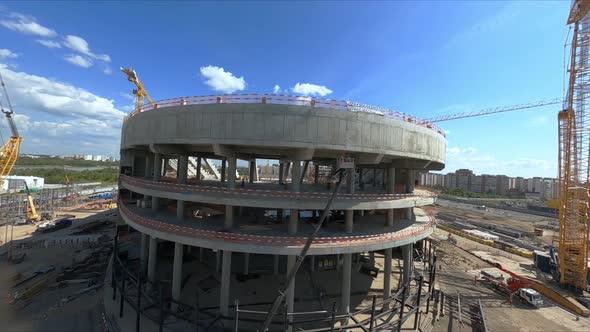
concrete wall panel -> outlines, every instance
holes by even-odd
[[[367,113],[301,106],[264,104],[209,104],[165,107],[144,112],[130,118],[123,125],[121,148],[125,149],[152,144],[172,144],[203,145],[216,143],[233,145],[237,147],[245,146],[308,148],[324,150],[337,153],[382,153],[386,156],[397,158],[404,157],[431,161],[444,164],[446,143],[444,137],[433,130],[394,118]]]

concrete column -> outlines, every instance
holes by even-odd
[[[245,253],[244,256],[244,274],[247,275],[248,275],[249,267],[250,255],[249,253]]]
[[[228,165],[227,188],[235,188],[236,172],[236,166],[237,161],[235,157],[228,157],[227,160]],[[233,228],[234,218],[234,206],[226,205],[225,207],[225,211],[224,230],[230,230]]]
[[[273,273],[274,275],[278,275],[279,273],[279,255],[274,255],[273,260]]]
[[[165,157],[164,157],[162,162],[161,173],[160,173],[163,178],[166,174],[166,172],[169,162],[169,158]]]
[[[348,189],[348,193],[350,194],[354,194],[355,192],[355,180],[356,174],[355,169],[350,169],[347,176]]]
[[[184,220],[184,214],[185,202],[181,200],[177,200],[177,206],[176,215],[176,219],[180,221]]]
[[[188,168],[188,155],[183,155],[179,157],[177,167],[178,177],[177,182],[180,184],[187,184]],[[184,220],[184,212],[185,202],[182,200],[177,200],[177,209],[176,214],[177,220]]]
[[[144,268],[146,267],[147,263],[148,250],[149,242],[149,237],[147,234],[143,233],[141,235],[140,262],[140,266]]]
[[[391,284],[392,262],[392,248],[387,248],[389,249],[385,249],[384,265],[383,292],[383,298],[386,299],[391,296]]]
[[[180,301],[181,289],[182,275],[183,253],[183,244],[176,241],[174,249],[173,271],[172,284],[172,298],[177,301]],[[176,309],[176,305],[174,305],[172,310]]]
[[[387,168],[387,193],[390,194],[394,194],[395,192],[395,169],[394,167],[391,167]]]
[[[254,183],[256,175],[256,160],[253,160],[249,162],[249,183]]]
[[[285,172],[283,180],[284,179],[285,181],[288,176],[291,165],[291,163],[289,162],[287,162],[285,168]]]
[[[407,169],[407,175],[405,180],[406,184],[406,193],[412,193],[414,190],[415,183],[414,174],[415,171],[411,169]]]
[[[227,187],[230,188],[234,188],[236,184],[235,182],[236,180],[236,175],[237,161],[236,157],[227,157],[227,165],[228,163],[227,172]]]
[[[299,217],[299,210],[295,209],[291,209],[290,212],[289,220],[288,225],[288,233],[291,234],[296,234],[297,232]]]
[[[282,162],[280,162],[279,167],[279,184],[283,184],[284,182],[284,163]]]
[[[345,210],[345,232],[348,233],[352,233],[353,231],[353,224],[354,214],[354,210]]]
[[[300,186],[299,180],[301,175],[301,161],[294,161],[292,169],[292,179],[290,191],[295,192],[299,192]],[[289,218],[288,229],[289,234],[293,234],[297,233],[297,229],[299,218],[299,210],[291,209]]]
[[[228,205],[227,206],[226,204],[225,209],[224,229],[225,230],[230,230],[233,228],[234,218],[234,206]]]
[[[314,183],[316,186],[319,182],[319,167],[320,165],[316,163],[314,163]]]
[[[395,192],[395,169],[394,167],[391,167],[387,168],[387,193],[390,194],[394,194]],[[389,209],[387,210],[386,219],[386,226],[391,227],[393,226],[394,222],[394,209]]]
[[[204,249],[203,247],[199,247],[199,262],[203,262],[204,260]]]
[[[153,168],[154,166],[153,173],[153,180],[156,181],[160,180],[162,171],[162,155],[159,153],[154,153],[154,163]]]
[[[343,254],[343,263],[342,276],[341,299],[341,310],[344,314],[350,312],[350,304],[351,284],[352,262],[352,254]]]
[[[223,182],[225,182],[226,178],[226,162],[224,158],[221,162],[221,177],[220,181]]]
[[[159,181],[161,177],[162,167],[162,155],[159,153],[154,153],[154,159],[153,180],[155,181]],[[159,197],[153,196],[152,197],[152,211],[157,212],[159,209]]]
[[[149,152],[146,157],[145,174],[145,178],[152,179],[153,177],[153,173],[152,175],[153,169],[153,161],[154,161],[153,157]]]
[[[156,238],[154,237],[150,237],[149,244],[148,270],[147,272],[149,281],[154,282],[156,281],[156,270],[158,251],[158,243]]]
[[[202,163],[202,159],[201,157],[197,157],[196,173],[196,177],[198,181],[201,180],[201,173]]]
[[[301,161],[297,160],[293,162],[292,170],[292,174],[291,191],[298,192],[300,189],[301,169]]]
[[[406,189],[406,193],[411,194],[409,193],[413,193],[414,189],[414,170],[408,169],[407,170],[406,175],[404,179],[404,181]],[[413,220],[413,209],[414,208],[411,207],[407,208],[407,212],[406,215],[409,220]]]
[[[311,272],[315,272],[315,255],[311,255],[313,256],[310,256],[310,270]]]
[[[409,280],[412,274],[413,252],[413,244],[411,243],[406,245],[402,246],[403,269],[402,281],[404,285],[408,280]]]
[[[178,180],[177,180],[179,184],[185,184],[187,183],[188,171],[188,155],[181,155],[178,159],[177,169],[178,175]]]
[[[231,251],[223,251],[223,256],[221,277],[220,294],[220,311],[223,316],[229,316],[229,301],[230,291],[231,269]]]
[[[295,286],[295,278],[292,282],[290,286],[287,290],[286,299],[287,308],[287,312],[290,313],[294,312],[294,306]],[[294,267],[296,260],[297,256],[293,255],[289,255],[288,257],[287,264],[287,274]],[[293,316],[289,316],[288,319],[289,323],[293,321]],[[287,331],[291,332],[292,331],[292,327],[290,325]]]
[[[345,232],[348,233],[352,233],[353,231],[354,214],[354,210],[345,210]],[[354,194],[355,190],[355,186],[354,182],[355,178],[355,169],[350,169],[347,175],[348,193],[350,194]]]

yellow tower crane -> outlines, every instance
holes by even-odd
[[[19,156],[19,152],[22,139],[17,129],[13,116],[14,112],[12,106],[2,75],[0,73],[0,84],[2,85],[4,97],[6,100],[8,106],[8,110],[5,110],[0,100],[0,111],[6,116],[11,132],[11,137],[3,146],[0,151],[0,186],[4,183],[5,179],[11,172]]]
[[[590,212],[590,109],[588,87],[590,83],[590,14],[590,0],[577,0],[573,2],[567,23],[573,25],[569,71],[569,77],[567,95],[563,111],[558,113],[559,161],[560,195],[559,208],[559,245],[558,252],[559,276],[561,284],[584,290],[587,284],[588,262],[588,244]]]
[[[127,75],[128,80],[136,85],[137,89],[132,90],[135,97],[136,105],[134,113],[140,112],[144,105],[144,99],[147,99],[150,104],[153,108],[157,108],[157,104],[154,102],[149,94],[146,90],[143,84],[140,80],[136,72],[133,68],[125,68],[121,67],[120,70]]]

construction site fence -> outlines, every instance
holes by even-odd
[[[479,294],[475,295],[464,294],[462,295],[458,292],[455,294],[449,294],[439,289],[433,291],[434,307],[434,320],[438,321],[440,317],[448,316],[452,319],[456,319],[463,328],[466,325],[470,325],[474,331],[482,331],[487,332],[487,324],[480,296]]]
[[[414,294],[408,294],[411,289],[409,282],[405,285],[394,295],[380,302],[376,302],[376,296],[372,296],[372,306],[355,312],[343,314],[337,314],[335,301],[332,307],[332,311],[321,311],[288,313],[286,311],[276,316],[282,316],[282,321],[278,320],[273,321],[273,325],[283,325],[283,330],[287,330],[289,326],[298,331],[313,332],[324,332],[340,330],[346,330],[353,331],[357,330],[370,331],[378,331],[386,329],[391,331],[393,327],[397,327],[399,331],[404,322],[414,315],[417,325],[418,319],[418,309],[420,305],[420,301],[424,301],[429,298],[429,294],[418,295],[422,291],[423,279],[419,278],[415,279],[418,289]],[[234,331],[240,331],[240,322],[259,323],[263,323],[263,318],[267,316],[269,312],[261,311],[245,310],[239,308],[239,303],[236,299],[234,309]],[[312,323],[325,323],[325,327],[312,328],[310,329],[302,328],[301,325]],[[248,319],[240,318],[242,314],[253,314],[259,316],[261,319]],[[295,320],[297,316],[322,316],[324,317]],[[354,318],[364,314],[370,314],[368,318],[361,320]],[[410,307],[410,310],[404,311],[405,307]],[[393,320],[394,316],[398,316],[398,320]],[[385,317],[385,322],[381,322]],[[293,321],[288,320],[291,317]]]
[[[247,103],[256,104],[265,104],[288,105],[327,108],[336,110],[345,111],[369,113],[391,118],[419,125],[435,131],[444,137],[445,134],[443,130],[429,121],[401,112],[380,107],[347,101],[343,101],[305,96],[299,96],[272,94],[227,94],[223,95],[216,95],[184,97],[161,100],[153,104],[147,104],[131,113],[125,117],[124,121],[142,112],[148,111],[164,107],[176,106],[195,105],[218,104],[224,103],[229,104],[243,104]]]
[[[199,293],[195,292],[195,302],[191,304],[174,300],[169,295],[170,282],[150,282],[145,276],[145,267],[140,264],[134,269],[118,256],[118,234],[114,240],[114,247],[111,268],[111,277],[112,299],[116,300],[119,291],[119,317],[123,317],[125,302],[135,310],[136,326],[135,331],[141,331],[141,317],[145,317],[157,324],[161,332],[167,323],[167,318],[172,317],[182,320],[194,326],[196,331],[208,329],[216,324],[222,325],[233,321],[234,330],[238,332],[240,323],[262,323],[268,312],[243,309],[248,306],[270,305],[270,303],[259,303],[243,305],[236,299],[232,307],[234,316],[222,316],[216,307],[200,307],[199,302]],[[426,302],[426,312],[428,312],[433,293],[436,270],[436,255],[429,255],[429,259],[426,279],[421,275],[408,281],[393,295],[379,302],[373,297],[372,306],[351,313],[337,314],[335,303],[331,311],[295,312],[280,312],[276,314],[277,319],[273,320],[272,325],[282,330],[290,325],[299,331],[313,332],[334,331],[338,322],[338,329],[373,331],[391,331],[395,327],[399,331],[404,322],[411,317],[415,316],[414,327],[418,327],[420,304]],[[325,327],[306,329],[301,328],[302,324],[324,323]],[[370,314],[370,317],[359,321],[355,318],[363,314]],[[242,317],[245,315],[253,315],[258,317]],[[117,326],[111,322],[108,326]]]

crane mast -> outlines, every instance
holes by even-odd
[[[0,150],[0,186],[4,183],[5,179],[11,172],[19,156],[20,146],[23,138],[20,136],[13,117],[14,111],[2,76],[0,73],[0,83],[2,86],[2,91],[8,106],[8,110],[5,110],[0,100],[0,111],[6,116],[11,132],[11,137]]]
[[[135,84],[137,88],[133,90],[133,94],[135,95],[135,99],[136,105],[134,113],[136,112],[140,112],[144,105],[146,98],[152,107],[156,108],[158,106],[154,102],[142,83],[137,74],[133,68],[125,68],[121,67],[120,70],[127,75],[128,81],[129,81]]]
[[[568,87],[564,110],[558,113],[559,163],[560,197],[559,204],[559,224],[560,224],[558,253],[559,257],[559,278],[561,284],[579,289],[585,289],[587,282],[588,244],[588,229],[590,217],[590,128],[590,91],[589,87],[590,81],[590,18],[588,14],[590,7],[590,0],[577,0],[573,3],[567,24],[573,24],[573,33],[571,46]]]

